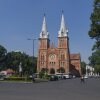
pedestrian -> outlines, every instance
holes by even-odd
[[[35,80],[35,76],[36,75],[32,74],[32,81],[34,84]]]
[[[86,82],[84,80],[84,76],[81,76],[81,83],[82,83]]]

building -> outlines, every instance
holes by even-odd
[[[58,33],[58,45],[56,48],[53,43],[51,44],[50,45],[49,32],[47,30],[46,19],[45,15],[44,15],[42,28],[39,39],[39,44],[38,57],[37,68],[37,72],[39,72],[43,69],[48,69],[48,73],[50,73],[50,69],[51,71],[52,67],[55,71],[55,73],[58,73],[58,69],[63,68],[64,68],[66,74],[71,73],[75,74],[76,73],[80,74],[81,72],[80,61],[81,57],[80,59],[80,54],[70,54],[69,47],[69,43],[68,30],[65,25],[64,16],[62,12],[61,24],[60,29]]]
[[[93,76],[94,74],[94,68],[92,66],[86,65],[86,76]]]

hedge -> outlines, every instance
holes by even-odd
[[[26,77],[10,77],[8,78],[4,78],[4,80],[11,81],[32,81],[32,78]]]

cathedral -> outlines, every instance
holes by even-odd
[[[53,43],[51,45],[50,42],[49,35],[50,35],[48,31],[47,32],[47,27],[46,18],[44,14],[42,29],[39,37],[39,43],[38,56],[37,67],[37,71],[38,73],[41,72],[42,69],[47,69],[49,74],[50,74],[50,70],[53,69],[54,69],[56,75],[58,73],[61,73],[57,71],[61,68],[65,69],[64,70],[65,75],[70,73],[74,75],[75,74],[79,74],[80,76],[81,72],[81,64],[80,66],[81,61],[80,54],[76,53],[78,54],[70,54],[69,48],[69,44],[68,29],[66,27],[64,18],[64,14],[62,12],[61,22],[60,29],[58,33],[58,45],[56,48]]]

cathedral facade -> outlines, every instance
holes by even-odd
[[[49,34],[47,30],[46,19],[46,18],[44,15],[42,29],[40,34],[39,41],[38,57],[37,66],[37,70],[38,74],[42,69],[47,69],[48,71],[49,74],[50,72],[50,70],[53,69],[55,70],[55,74],[59,72],[57,71],[61,68],[65,69],[64,70],[64,73],[67,74],[71,73],[73,74],[77,73],[81,74],[81,69],[80,60],[81,62],[80,54],[70,54],[69,48],[69,44],[68,29],[66,27],[63,13],[62,12],[61,22],[60,31],[59,29],[58,36],[58,46],[56,47],[52,44],[54,43],[50,44]]]

